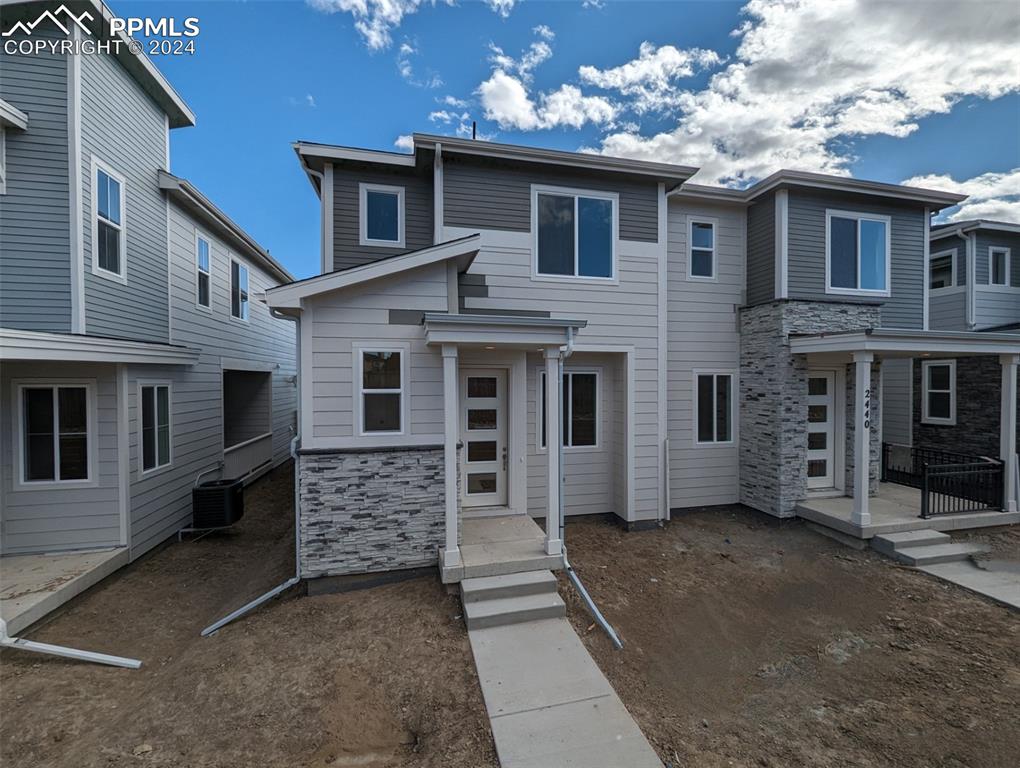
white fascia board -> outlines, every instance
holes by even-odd
[[[0,127],[13,127],[22,130],[26,130],[28,126],[29,120],[28,115],[17,108],[8,102],[0,99]]]
[[[867,352],[922,355],[927,354],[970,355],[1020,353],[1020,335],[971,333],[878,332],[862,332],[824,335],[822,334],[790,338],[790,350],[795,354]]]
[[[0,328],[0,360],[124,363],[182,365],[192,365],[199,359],[200,351],[188,347],[79,335],[47,333]]]
[[[409,270],[454,258],[462,259],[462,269],[466,269],[479,250],[480,235],[472,235],[464,238],[392,257],[338,272],[331,273],[273,288],[266,292],[266,299],[269,306],[275,309],[301,309],[301,300],[312,296],[400,273]]]
[[[295,142],[292,146],[300,157],[312,157],[330,160],[342,160],[371,163],[377,163],[407,167],[414,167],[416,163],[415,155],[332,145],[326,145],[303,142]]]
[[[488,345],[500,347],[531,348],[566,345],[568,341],[568,329],[579,330],[587,325],[587,321],[552,318],[533,318],[517,316],[497,316],[437,313],[426,313],[424,319],[426,344],[443,344]]]
[[[816,188],[908,200],[923,203],[929,203],[941,208],[954,206],[966,199],[966,195],[878,182],[800,171],[780,170],[747,189],[747,198],[751,200],[783,184],[802,187]]]

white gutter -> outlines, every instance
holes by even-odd
[[[0,647],[6,647],[89,662],[132,669],[138,669],[143,665],[140,660],[87,651],[61,646],[31,641],[9,636],[7,632],[6,622],[0,618]]]

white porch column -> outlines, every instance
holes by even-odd
[[[444,344],[442,348],[443,369],[444,417],[444,480],[445,502],[445,545],[443,565],[449,567],[460,565],[461,561],[458,542],[458,507],[457,476],[458,472],[457,447],[459,431],[458,372],[457,364],[458,354],[457,346],[452,344]]]
[[[1016,447],[1017,431],[1017,379],[1020,354],[1005,354],[1000,356],[1002,372],[1001,381],[1001,417],[1000,440],[1000,457],[1005,461],[1004,474],[1004,510],[1011,512],[1018,512],[1017,461]]]
[[[562,543],[559,537],[560,465],[560,447],[562,442],[561,429],[559,375],[560,350],[556,348],[545,348],[546,370],[546,440],[548,464],[548,508],[546,520],[546,554],[557,555],[562,552]]]
[[[854,480],[852,522],[860,526],[866,526],[871,524],[869,508],[870,477],[870,451],[872,412],[871,367],[874,357],[873,353],[863,352],[853,352],[855,368],[854,451]]]

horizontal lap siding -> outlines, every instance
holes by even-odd
[[[200,225],[198,229],[210,243],[211,309],[205,310],[196,307],[195,237],[197,224],[185,211],[170,203],[171,284],[173,343],[202,350],[195,366],[132,366],[128,385],[132,519],[132,557],[138,556],[189,522],[191,513],[191,487],[198,472],[213,468],[223,457],[222,396],[222,358],[242,360],[254,365],[272,368],[273,463],[287,459],[294,426],[297,396],[294,322],[272,318],[266,305],[254,298],[278,282],[246,259],[235,254]],[[141,478],[138,454],[139,428],[137,394],[139,380],[168,380],[172,386],[173,464],[165,470]],[[230,259],[233,255],[248,266],[250,294],[248,323],[230,317]]]
[[[911,396],[912,388],[912,360],[892,358],[883,362],[881,368],[882,391],[880,401],[882,417],[882,441],[909,446],[912,442]]]
[[[40,363],[4,363],[0,385],[3,400],[0,409],[0,453],[3,457],[0,473],[3,492],[0,510],[2,554],[10,554],[118,546],[121,537],[118,498],[117,402],[115,365]],[[95,380],[94,393],[98,423],[90,438],[96,451],[97,485],[93,487],[29,488],[16,486],[14,474],[13,454],[18,451],[14,383],[15,379],[36,379],[56,383],[62,380]]]
[[[689,203],[672,199],[669,208],[668,231],[668,433],[670,444],[670,507],[675,508],[735,503],[739,500],[738,447],[694,445],[694,370],[712,370],[739,373],[739,342],[737,309],[741,304],[744,284],[745,230],[743,209]],[[686,279],[688,268],[687,219],[689,215],[711,217],[718,221],[717,254],[719,280],[715,282],[691,281]],[[734,380],[734,395],[738,392],[737,380]]]
[[[776,296],[775,283],[775,193],[769,193],[761,198],[747,209],[747,268],[746,293],[748,306],[773,300]]]
[[[71,311],[67,110],[67,57],[43,52],[37,55],[6,55],[0,49],[0,97],[29,116],[28,130],[6,129],[6,194],[0,197],[0,327],[69,333]],[[33,36],[52,35],[39,27]]]
[[[648,242],[657,241],[657,185],[648,182],[622,179],[604,173],[598,174],[585,171],[490,162],[457,156],[444,159],[444,222],[446,226],[528,232],[531,228],[531,184],[538,184],[596,190],[617,193],[620,197],[620,239]]]
[[[367,263],[396,254],[428,247],[433,244],[434,218],[432,205],[433,183],[431,172],[424,176],[412,168],[387,171],[362,169],[348,170],[337,167],[334,172],[334,203],[333,207],[334,269],[339,270]],[[392,248],[360,245],[360,220],[359,211],[361,183],[377,184],[405,187],[405,248]]]
[[[820,300],[853,300],[853,297],[825,294],[826,209],[876,214],[891,217],[891,296],[882,300],[881,322],[884,327],[920,329],[923,325],[923,287],[927,272],[924,262],[925,222],[923,208],[878,201],[862,196],[813,190],[809,192],[791,190],[789,197],[788,285],[790,298]]]
[[[929,328],[933,330],[969,330],[966,315],[966,295],[965,288],[945,293],[933,291],[929,297]]]
[[[166,166],[164,113],[111,55],[81,57],[81,96],[83,216],[86,323],[89,334],[162,342],[168,341],[167,211],[165,199],[157,185],[157,169]],[[126,226],[126,285],[92,274],[93,177],[91,165],[93,155],[125,178],[124,203]]]
[[[976,234],[975,293],[975,321],[977,329],[992,327],[1020,322],[1020,235],[996,232],[980,232]],[[990,278],[989,249],[993,246],[1010,248],[1010,290],[1005,290],[1001,287],[990,287]]]
[[[439,349],[426,347],[422,325],[389,324],[389,310],[395,308],[410,310],[446,312],[447,308],[446,264],[439,263],[359,286],[314,297],[309,303],[310,311],[305,313],[305,322],[311,320],[313,343],[311,375],[313,440],[329,441],[334,438],[350,438],[354,436],[353,411],[354,393],[352,343],[359,342],[385,344],[389,342],[411,343],[411,358],[409,364],[410,426],[411,434],[436,436],[444,433],[442,361]]]

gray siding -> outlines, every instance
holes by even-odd
[[[112,56],[81,56],[81,123],[86,327],[89,334],[162,342],[169,339],[168,322],[167,225],[166,202],[157,185],[157,169],[165,166],[165,118],[161,110]],[[92,225],[94,213],[92,198],[92,161],[93,155],[126,179],[125,200],[127,285],[95,275],[92,271]]]
[[[389,171],[374,169],[349,170],[337,167],[334,172],[334,213],[333,217],[334,269],[339,270],[370,262],[389,256],[426,247],[433,244],[434,220],[432,203],[433,183],[430,171],[426,176],[413,169],[406,168]],[[359,214],[359,183],[381,184],[405,187],[405,248],[392,248],[360,245]]]
[[[979,329],[1020,322],[1020,235],[987,231],[978,231],[975,240],[975,299],[974,313],[975,327]],[[994,246],[1010,248],[1010,271],[1008,287],[990,285],[989,250]]]
[[[745,216],[742,208],[671,200],[669,205],[668,232],[668,417],[670,488],[670,507],[678,508],[739,502],[739,449],[737,440],[731,445],[695,445],[694,371],[738,373],[740,348],[738,314],[744,283],[745,244],[749,239],[745,232]],[[687,216],[715,218],[718,226],[717,248],[718,280],[714,282],[687,281]],[[736,398],[739,383],[735,377],[733,392]],[[739,438],[739,423],[734,435]]]
[[[882,326],[890,328],[923,328],[923,286],[928,274],[924,262],[924,213],[922,208],[885,202],[878,203],[864,196],[815,190],[808,192],[791,189],[789,199],[789,218],[788,285],[790,298],[818,300],[852,300],[856,297],[825,294],[825,218],[826,208],[883,215],[891,217],[891,296],[882,301]],[[867,296],[860,301],[872,301]]]
[[[129,369],[128,397],[129,405],[131,524],[131,556],[135,558],[189,522],[191,513],[191,487],[198,472],[214,467],[223,457],[224,440],[222,416],[222,369],[225,361],[237,360],[272,369],[273,463],[286,461],[294,428],[297,393],[293,378],[296,372],[294,323],[272,318],[266,305],[254,298],[278,282],[246,259],[233,253],[211,233],[198,227],[211,246],[211,309],[196,307],[195,241],[197,224],[184,210],[170,203],[171,284],[173,343],[201,349],[201,359],[193,366],[134,366]],[[138,380],[170,382],[172,390],[172,466],[141,477],[139,455]],[[249,322],[230,317],[229,284],[231,256],[248,265],[251,295]]]
[[[746,303],[752,305],[766,302],[775,299],[775,193],[769,193],[758,200],[747,209],[747,272]]]
[[[882,416],[882,441],[887,442],[908,445],[912,444],[911,398],[912,388],[912,360],[891,358],[882,362],[881,367],[882,390],[880,400],[880,405]]]
[[[657,242],[657,189],[654,183],[573,169],[532,165],[514,165],[471,158],[452,156],[444,159],[444,225],[472,229],[497,229],[524,232],[531,230],[531,184],[541,184],[588,189],[618,193],[620,198],[620,239],[648,242]]]
[[[29,126],[26,132],[10,129],[6,133],[7,193],[0,196],[0,326],[42,331],[70,332],[71,313],[67,109],[67,57],[43,52],[33,56],[7,55],[0,50],[0,97],[29,115]],[[34,36],[53,36],[39,27]]]
[[[9,554],[118,546],[121,538],[119,505],[116,365],[46,363],[4,363],[0,377],[2,397],[0,411],[0,488],[0,553]],[[87,485],[49,485],[44,487],[19,485],[15,477],[14,453],[22,451],[17,439],[17,420],[15,382],[20,379],[49,384],[87,380],[94,383],[93,394],[97,424],[92,436],[92,448],[96,453],[96,481]]]
[[[933,330],[969,330],[966,315],[966,291],[964,287],[957,288],[940,290],[931,292],[929,296],[929,328]]]
[[[975,241],[976,262],[975,266],[976,282],[978,286],[989,284],[989,248],[994,247],[1005,247],[1010,249],[1011,255],[1010,286],[1020,288],[1020,235],[1008,233],[989,231],[977,231]]]

